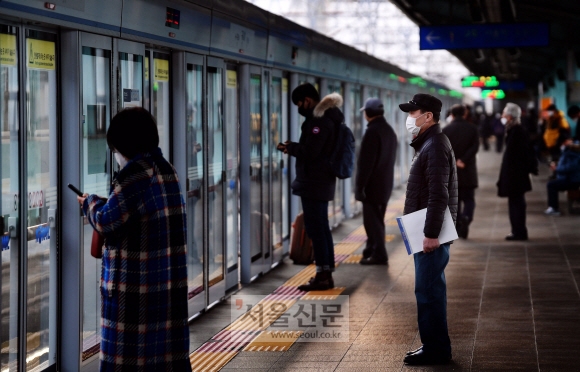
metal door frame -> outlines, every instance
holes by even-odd
[[[270,240],[271,258],[265,264],[271,266],[265,271],[267,271],[279,264],[284,259],[284,244],[283,225],[280,233],[282,246],[278,250],[274,250],[273,229],[270,229]],[[270,69],[270,79],[269,83],[271,87],[272,85],[273,78],[280,78],[280,114],[282,114],[282,101],[283,97],[282,86],[284,77],[284,73],[282,70],[274,69]],[[269,172],[270,176],[270,216],[274,216],[274,206],[273,183],[272,172]],[[283,224],[283,217],[284,211],[281,204],[282,200],[280,199],[280,212],[281,224]],[[272,114],[272,100],[270,99],[268,103],[268,113]],[[281,140],[285,140],[287,136],[283,133],[280,133],[281,136]],[[282,125],[281,121],[282,119],[280,116],[280,132],[282,131]],[[283,187],[280,194],[280,198],[283,197]],[[273,90],[271,88],[269,93],[273,94]],[[283,181],[281,177],[280,182],[281,187]],[[269,124],[270,115],[267,121]],[[282,163],[284,160],[282,156]],[[282,171],[280,167],[280,172]]]

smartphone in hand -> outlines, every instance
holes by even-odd
[[[70,189],[74,192],[79,196],[82,197],[83,195],[83,193],[77,188],[73,185],[69,183],[68,185],[67,185],[69,189]]]
[[[284,152],[286,148],[286,144],[280,142],[279,144],[278,142],[277,149],[278,150]]]

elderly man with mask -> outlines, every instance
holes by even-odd
[[[503,111],[501,119],[506,128],[506,145],[500,170],[499,179],[497,183],[498,191],[498,196],[508,198],[508,203],[509,215],[511,226],[511,233],[504,238],[507,240],[528,240],[528,233],[526,225],[526,208],[525,193],[532,190],[529,173],[538,174],[538,168],[537,161],[533,150],[530,145],[527,131],[521,124],[521,108],[517,105],[513,103],[507,103]]]
[[[456,161],[449,139],[442,131],[439,120],[442,103],[439,99],[428,94],[416,94],[410,102],[398,105],[401,110],[409,113],[406,123],[406,128],[413,137],[411,145],[415,151],[408,180],[404,210],[404,215],[427,208],[424,230],[423,251],[414,255],[415,271],[415,291],[418,314],[418,325],[422,346],[416,350],[408,352],[404,359],[405,363],[411,365],[447,364],[451,359],[451,345],[448,333],[446,305],[446,284],[444,270],[449,260],[450,243],[440,244],[438,237],[442,228],[445,212],[448,207],[455,222],[457,217],[458,191]]]

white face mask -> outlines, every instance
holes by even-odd
[[[504,117],[500,117],[502,118],[500,120],[503,125],[506,125],[508,121],[508,119]]]
[[[406,122],[406,128],[407,130],[412,136],[416,136],[419,132],[421,128],[425,123],[418,127],[416,125],[416,120],[422,116],[426,114],[427,113],[425,113],[415,118],[414,118],[410,116],[407,117]]]
[[[124,168],[128,162],[128,159],[118,152],[114,152],[114,155],[117,162],[120,168],[120,170]]]
[[[548,116],[550,117],[554,115],[554,111],[548,111]]]

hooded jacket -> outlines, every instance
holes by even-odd
[[[286,145],[287,153],[292,156],[296,157],[296,176],[291,186],[294,194],[299,196],[317,200],[329,201],[334,199],[336,184],[336,178],[330,169],[329,158],[336,141],[337,126],[344,122],[344,116],[339,108],[343,102],[342,97],[335,92],[326,96],[315,106],[312,116],[306,118],[301,127],[301,135],[298,143],[291,142]]]
[[[435,124],[417,137],[410,144],[415,150],[415,155],[413,159],[408,180],[404,210],[405,215],[427,207],[425,226],[423,232],[427,238],[438,238],[443,224],[445,211],[448,206],[454,221],[456,221],[458,202],[458,189],[455,157],[449,139],[442,132],[439,124]]]

